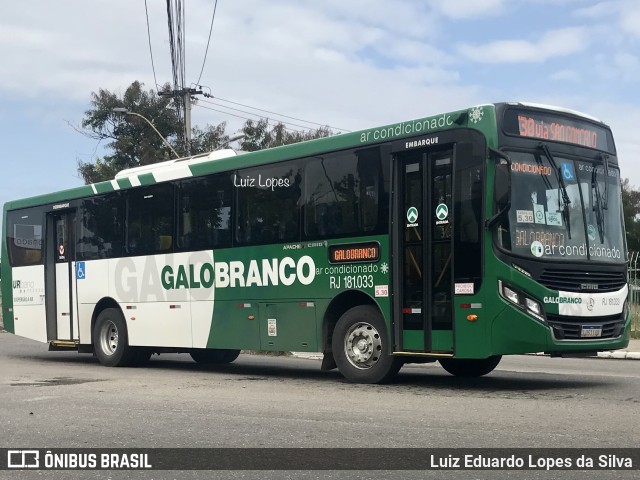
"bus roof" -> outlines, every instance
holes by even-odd
[[[583,117],[590,120],[600,123],[604,123],[600,119],[579,111],[562,107],[544,104],[531,102],[514,102],[512,103],[508,103],[508,105],[518,105],[522,106],[560,112]]]
[[[395,141],[405,137],[420,135],[427,135],[448,129],[465,127],[479,129],[487,133],[496,129],[496,104],[477,105],[463,110],[441,113],[436,115],[332,136],[253,152],[238,152],[228,149],[127,169],[118,173],[114,179],[47,194],[12,201],[5,203],[5,210],[65,201],[172,180],[263,165],[273,162],[314,155],[350,148],[366,147],[387,141]],[[600,122],[600,121],[582,113],[558,107],[523,102],[504,103],[502,104],[553,110],[577,115]]]
[[[57,203],[135,187],[154,184],[159,182],[263,165],[273,162],[314,155],[351,148],[366,147],[386,141],[394,141],[404,137],[433,134],[444,129],[468,127],[482,128],[482,114],[472,123],[468,122],[472,110],[484,110],[484,121],[495,118],[495,104],[485,104],[462,110],[447,112],[428,117],[391,124],[278,147],[246,153],[242,155],[230,154],[228,149],[195,156],[128,169],[118,173],[114,179],[65,190],[7,202],[4,207],[7,210],[52,203]]]

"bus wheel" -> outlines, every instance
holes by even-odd
[[[442,367],[449,373],[455,376],[466,377],[477,377],[485,375],[494,370],[501,360],[501,354],[484,359],[440,359],[439,361]]]
[[[98,315],[93,332],[93,342],[96,356],[102,365],[119,367],[132,365],[135,361],[137,357],[137,351],[128,345],[128,336],[125,321],[120,311],[114,308],[109,308],[104,310]]]
[[[240,350],[230,349],[196,349],[189,352],[194,361],[200,364],[227,364],[233,362],[240,355]]]
[[[358,306],[350,309],[343,314],[337,323],[333,333],[332,346],[334,357],[339,370],[346,379],[357,383],[382,383],[391,379],[402,366],[402,361],[388,353],[389,343],[386,326],[380,313],[374,306]]]

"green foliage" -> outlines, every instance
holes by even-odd
[[[229,136],[225,133],[226,127],[226,122],[223,122],[216,126],[207,125],[204,130],[196,126],[192,128],[191,153],[194,155],[201,153],[209,152],[225,146],[229,141]]]
[[[142,84],[136,81],[129,86],[121,98],[108,90],[100,89],[98,93],[92,92],[91,108],[86,111],[82,123],[83,133],[90,138],[107,142],[106,147],[113,150],[113,154],[96,159],[95,163],[79,162],[78,171],[87,184],[110,179],[119,171],[125,169],[169,159],[172,155],[171,151],[166,147],[160,137],[147,122],[138,117],[114,112],[113,108],[125,108],[146,117],[155,126],[162,136],[171,141],[176,139],[180,130],[177,113],[169,97],[159,97],[153,90],[145,91]]]
[[[92,163],[78,162],[78,172],[86,183],[93,183],[114,178],[115,174],[124,169],[165,161],[176,157],[162,140],[163,136],[179,154],[185,154],[182,127],[175,104],[170,96],[158,96],[154,90],[144,91],[142,83],[135,81],[126,90],[122,97],[103,89],[92,93],[91,108],[86,111],[82,123],[82,133],[91,138],[101,141],[108,141],[106,147],[114,152],[97,159]],[[229,140],[225,133],[226,123],[215,126],[208,125],[204,130],[197,127],[192,130],[191,152],[193,155],[217,149]],[[157,132],[141,117],[112,111],[116,108],[125,108],[148,119],[157,130]],[[165,85],[164,89],[169,89],[169,85]]]
[[[628,178],[623,180],[622,185],[622,199],[628,251],[640,251],[640,191],[631,186]]]
[[[153,90],[144,91],[142,82],[134,81],[121,96],[104,89],[91,93],[91,108],[84,113],[81,134],[100,141],[107,141],[106,146],[112,152],[92,162],[78,162],[78,172],[87,184],[113,179],[116,173],[124,169],[168,160],[175,157],[163,141],[163,136],[180,155],[186,155],[183,130],[175,103],[171,96],[160,96]],[[244,136],[239,145],[243,151],[253,151],[333,135],[332,131],[327,127],[301,132],[291,132],[281,123],[272,127],[265,118],[258,121],[248,120],[240,131]],[[193,127],[190,148],[191,156],[228,146],[229,136],[226,132],[226,121],[214,126],[208,124],[205,128]],[[114,112],[113,108],[125,108],[148,119],[158,132],[153,129],[145,120],[137,116]],[[168,83],[162,90],[170,90]]]
[[[284,124],[280,123],[271,127],[267,119],[262,119],[256,122],[248,119],[240,132],[245,136],[240,142],[240,146],[243,151],[254,151],[297,143],[303,141],[326,137],[333,135],[333,132],[327,127],[322,127],[316,130],[302,131],[293,131],[287,130]]]

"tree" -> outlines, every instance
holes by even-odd
[[[258,121],[247,120],[241,130],[244,137],[240,142],[240,146],[243,151],[253,151],[296,143],[303,141],[331,136],[334,133],[327,127],[321,127],[315,130],[301,131],[288,131],[283,123],[279,123],[271,128],[268,119],[262,119]]]
[[[622,182],[622,199],[628,251],[640,251],[640,192],[632,187],[628,178],[625,178]]]
[[[171,159],[175,157],[162,139],[145,120],[136,116],[114,112],[113,108],[123,108],[139,114],[148,119],[177,152],[183,152],[182,127],[175,104],[170,97],[157,95],[153,90],[144,91],[142,82],[134,81],[126,90],[121,98],[108,90],[100,89],[98,93],[92,92],[91,108],[84,113],[81,133],[96,140],[108,140],[106,147],[114,152],[96,159],[94,163],[78,162],[78,172],[87,184],[111,179],[121,170]],[[192,128],[191,153],[196,154],[216,149],[228,142],[228,137],[225,133],[226,124],[222,123],[216,126],[207,125],[206,129]],[[169,85],[165,85],[164,89],[170,89]]]
[[[148,119],[178,153],[185,152],[182,128],[176,105],[170,96],[160,96],[152,90],[144,91],[142,82],[134,81],[126,90],[122,97],[103,89],[91,93],[91,108],[85,112],[80,132],[89,137],[100,141],[107,140],[106,148],[113,152],[95,159],[94,163],[78,161],[78,172],[86,183],[94,183],[112,179],[121,170],[172,159],[174,155],[161,138],[145,120],[136,116],[113,112],[114,108],[125,108]],[[245,151],[254,151],[334,135],[328,127],[305,131],[289,131],[283,123],[272,126],[266,118],[257,121],[247,120],[240,131],[244,136],[240,143],[240,148]],[[230,142],[226,130],[226,121],[218,124],[192,128],[191,154],[195,155],[224,147]],[[168,83],[162,90],[170,90]]]
[[[226,133],[226,122],[222,122],[216,126],[209,125],[208,123],[204,130],[196,126],[192,128],[191,151],[193,155],[211,151],[218,149],[227,145],[229,141],[229,137]]]
[[[98,140],[108,140],[107,147],[114,153],[97,159],[94,163],[79,162],[78,171],[87,184],[114,178],[117,172],[124,169],[168,159],[172,154],[157,134],[143,119],[114,112],[114,108],[124,108],[140,114],[149,119],[162,135],[169,140],[176,137],[178,132],[178,117],[169,97],[159,97],[152,90],[144,91],[140,82],[135,81],[126,90],[122,98],[107,90],[101,89],[97,93],[92,92],[91,109],[87,110],[82,121],[82,133],[91,138]]]

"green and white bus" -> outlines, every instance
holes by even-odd
[[[544,352],[555,356],[586,355],[627,346],[630,332],[620,174],[612,133],[605,124],[589,116],[564,109],[525,103],[496,103],[253,153],[226,150],[122,171],[112,180],[5,204],[2,238],[3,318],[6,331],[51,344],[49,348],[94,353],[104,366],[139,365],[154,353],[185,352],[201,363],[229,363],[243,350],[324,352],[323,369],[337,368],[350,381],[371,383],[389,380],[404,363],[438,361],[451,375],[480,376],[494,370],[502,355]]]

